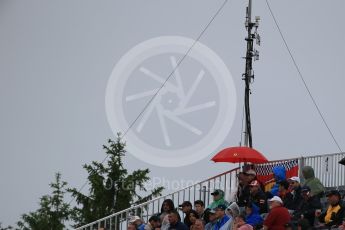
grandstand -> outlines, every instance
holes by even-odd
[[[206,206],[212,202],[211,197],[211,192],[216,189],[222,189],[226,195],[226,200],[231,201],[235,201],[235,194],[237,190],[237,175],[240,171],[240,167],[238,167],[231,170],[212,177],[172,193],[164,195],[146,202],[129,208],[105,217],[96,221],[80,227],[76,230],[92,230],[102,228],[102,227],[108,230],[122,230],[127,229],[128,220],[132,215],[140,216],[144,221],[148,221],[151,216],[160,212],[161,206],[164,200],[169,198],[173,200],[176,207],[181,203],[186,200],[193,202],[196,200],[203,200]],[[270,171],[269,169],[277,165],[282,165],[288,170],[292,167],[297,167],[297,176],[300,176],[300,170],[302,167],[307,165],[313,167],[315,172],[315,177],[319,178],[327,189],[339,189],[344,195],[345,187],[345,166],[337,163],[345,157],[345,153],[334,153],[289,159],[267,162],[269,163],[255,165],[254,167],[258,174],[261,175]],[[262,170],[262,168],[266,168],[267,170]]]

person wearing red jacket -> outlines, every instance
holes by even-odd
[[[287,208],[283,207],[283,202],[280,197],[276,196],[273,196],[273,198],[269,200],[269,205],[270,211],[268,215],[263,224],[264,226],[263,230],[285,230],[285,224],[289,223],[291,218]]]

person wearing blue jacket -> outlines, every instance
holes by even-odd
[[[246,206],[245,208],[246,216],[246,223],[252,225],[254,229],[255,228],[259,228],[262,227],[263,221],[263,219],[259,212],[259,207],[257,206],[253,203],[249,202]]]
[[[272,169],[275,181],[275,183],[270,192],[272,195],[273,196],[278,196],[279,184],[282,181],[286,179],[286,171],[284,167],[280,165],[279,165],[277,166],[276,166]]]
[[[225,214],[225,211],[227,207],[223,204],[219,204],[215,209],[216,218],[218,219],[217,222],[214,227],[213,230],[225,230],[230,229],[230,225],[232,222],[231,223],[231,218]]]

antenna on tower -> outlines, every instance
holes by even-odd
[[[259,60],[259,51],[254,48],[254,39],[259,46],[261,42],[261,38],[258,32],[260,17],[258,16],[255,17],[255,21],[252,21],[251,15],[252,7],[252,0],[249,0],[248,5],[246,9],[246,16],[245,27],[247,31],[247,36],[245,39],[247,43],[247,48],[245,60],[246,60],[245,65],[245,72],[242,76],[242,78],[245,82],[245,93],[244,97],[245,115],[245,132],[244,145],[252,148],[252,133],[251,128],[250,107],[250,93],[251,95],[250,84],[254,81],[253,61]],[[251,31],[254,29],[254,32]]]

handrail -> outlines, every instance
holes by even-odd
[[[134,209],[137,209],[149,204],[155,201],[166,198],[167,197],[172,196],[177,193],[185,190],[190,189],[196,186],[214,179],[225,175],[239,170],[239,168],[237,167],[217,175],[204,180],[196,183],[192,185],[185,187],[177,191],[154,198],[150,200],[134,206],[132,206],[128,208],[112,214],[97,220],[93,222],[87,224],[80,227],[76,228],[76,230],[83,229],[87,227],[92,226],[98,223],[99,222],[101,222],[113,217],[117,216],[130,211]]]
[[[305,159],[308,158],[315,158],[320,157],[331,156],[345,154],[345,152],[340,152],[336,153],[333,153],[321,154],[310,156],[304,156],[300,157]]]

